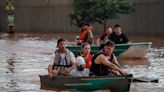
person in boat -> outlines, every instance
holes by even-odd
[[[50,63],[48,67],[48,72],[50,77],[56,76],[59,75],[65,75],[69,74],[70,71],[74,68],[75,68],[76,64],[75,57],[73,53],[67,49],[66,48],[66,41],[63,39],[59,39],[57,42],[57,48],[51,56],[50,54]]]
[[[91,53],[91,45],[89,43],[85,43],[82,45],[82,49],[79,56],[82,56],[84,58],[86,65],[85,64],[86,68],[90,69],[92,63],[92,59],[93,55]]]
[[[115,42],[116,44],[120,44],[127,43],[128,42],[128,38],[127,37],[121,30],[121,26],[118,24],[116,24],[114,28],[114,32],[109,36],[109,40],[111,40]]]
[[[103,33],[102,35],[101,33],[98,44],[100,45],[105,43],[110,40],[108,39],[109,37],[112,33],[112,28],[110,27],[106,27],[104,32]]]
[[[82,44],[87,42],[88,43],[93,44],[93,32],[92,34],[93,27],[92,26],[88,24],[85,24],[81,26],[81,28],[79,40],[78,39],[77,45],[82,45]]]
[[[69,75],[73,77],[85,77],[89,76],[90,70],[87,68],[85,68],[86,63],[85,62],[84,58],[80,56],[79,55],[76,59],[77,64],[76,62],[76,68],[72,70],[71,70]]]
[[[116,44],[112,41],[109,41],[105,43],[103,49],[95,55],[94,56],[92,59],[92,64],[90,70],[91,72],[98,76],[111,75],[115,74],[118,75],[123,74],[127,74],[127,72],[126,72],[120,68],[120,66],[118,62],[117,61],[116,57],[113,53],[115,45]]]

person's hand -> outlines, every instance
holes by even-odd
[[[116,75],[121,75],[120,72],[112,70],[112,73]]]
[[[121,73],[123,75],[129,74],[124,70],[121,70],[120,74]]]
[[[52,70],[49,69],[48,71],[49,73],[49,77],[52,78],[53,74],[52,75]]]
[[[79,43],[76,41],[74,41],[73,44],[75,46]]]
[[[53,70],[53,76],[57,76],[58,75],[58,71],[57,70]]]
[[[52,70],[49,75],[50,78],[54,77],[52,76],[57,76],[58,75],[58,71],[56,70]]]
[[[52,72],[51,74],[50,72],[49,77],[52,78],[53,76]]]
[[[63,73],[65,74],[63,75],[68,75],[69,73],[69,69],[66,68]]]
[[[82,43],[82,40],[78,40],[78,43]]]

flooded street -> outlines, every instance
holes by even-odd
[[[47,90],[41,90],[40,88],[40,84],[39,75],[43,75],[47,74],[47,69],[49,58],[50,53],[52,53],[54,48],[55,48],[57,39],[61,37],[65,38],[69,40],[73,40],[74,35],[70,34],[63,35],[47,34],[24,34],[19,34],[12,35],[4,34],[0,34],[0,87],[0,91],[3,92],[47,92]],[[130,36],[130,41],[136,42],[143,41],[153,41],[153,46],[150,50],[146,57],[148,59],[139,60],[133,59],[124,60],[120,60],[120,62],[126,70],[134,75],[134,77],[143,77],[143,76],[151,78],[157,78],[159,79],[159,83],[132,83],[131,85],[130,92],[164,92],[164,45],[163,38],[161,37],[151,37],[149,38],[148,36],[144,37],[136,37]]]

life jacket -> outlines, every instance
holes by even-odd
[[[90,69],[91,68],[92,60],[92,56],[93,58],[92,54],[89,54],[86,58],[83,56],[85,60],[86,64],[86,68]]]
[[[97,57],[98,56],[101,54],[104,54],[106,57],[105,53],[101,52],[100,52],[95,55],[94,56],[92,59],[92,64],[90,70],[92,72],[96,75],[100,76],[105,75],[109,75],[110,72],[111,74],[111,69],[109,69],[109,67],[105,65],[101,64],[97,64],[96,65],[95,60]],[[114,57],[113,53],[110,58],[108,60],[112,62]]]
[[[67,48],[65,52],[66,53],[65,57],[65,61],[66,65],[61,65],[60,63],[62,62],[62,58],[59,52],[59,50],[57,50],[53,53],[55,53],[55,57],[54,62],[53,69],[55,69],[59,71],[62,71],[66,68],[71,66],[71,57],[70,52]]]
[[[81,31],[80,34],[80,41],[81,39],[83,43],[86,39],[87,33],[89,31],[84,30],[86,31]]]

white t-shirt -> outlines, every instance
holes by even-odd
[[[66,65],[66,60],[65,59],[66,53],[60,53],[61,59],[60,65]],[[56,53],[54,53],[50,55],[50,60],[49,65],[54,65],[55,60],[54,60],[56,55],[54,54]],[[70,58],[69,58],[71,62],[75,62],[75,57],[73,53],[71,51],[70,53]],[[58,62],[57,60],[56,62]]]
[[[82,71],[77,70],[77,68],[72,70],[71,70],[69,75],[73,77],[85,77],[89,76],[90,70],[87,68],[86,68]]]

